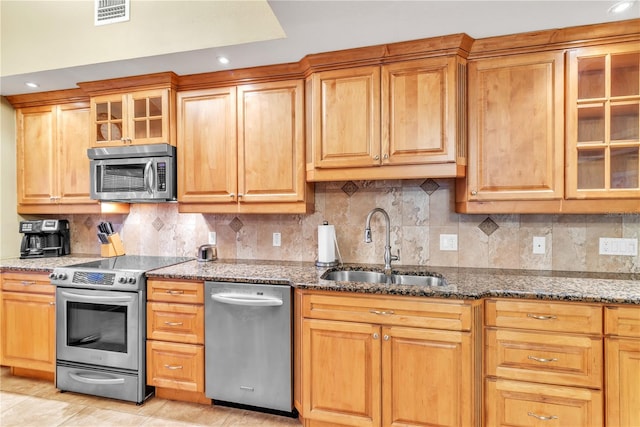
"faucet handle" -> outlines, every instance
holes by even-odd
[[[392,261],[396,261],[400,260],[400,249],[397,249],[397,255],[391,255],[391,259]]]

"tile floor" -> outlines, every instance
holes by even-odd
[[[108,426],[187,427],[204,426],[249,427],[253,426],[270,427],[300,426],[298,420],[284,417],[239,409],[216,406],[211,406],[166,400],[153,397],[140,406],[127,402],[67,392],[60,393],[51,382],[11,376],[7,367],[1,367],[0,372],[0,426],[5,427],[17,426],[22,427],[56,427],[81,426],[104,427]]]

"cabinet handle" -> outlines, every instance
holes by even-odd
[[[557,319],[557,316],[553,315],[538,315],[529,313],[528,312],[527,317],[539,320],[550,320]]]
[[[370,313],[378,315],[392,315],[394,314],[394,310],[386,311],[372,310],[374,309],[370,310]]]
[[[184,291],[180,290],[167,290],[166,293],[172,295],[180,295],[184,294]]]
[[[165,321],[164,324],[168,326],[182,326],[183,324],[183,322],[173,322]]]
[[[21,281],[21,285],[26,286],[34,285],[37,283],[34,281],[28,281],[24,280],[26,281]]]
[[[181,365],[166,365],[165,363],[164,367],[167,369],[172,370],[176,370],[183,369],[183,366]]]
[[[537,414],[530,412],[527,413],[528,416],[536,418],[543,421],[547,421],[551,420],[558,419],[558,417],[554,415],[548,416],[537,415]]]
[[[533,356],[529,355],[527,359],[532,360],[543,363],[555,362],[559,360],[556,358],[540,358]]]
[[[377,339],[379,338],[379,334],[378,333],[374,333],[373,335],[373,339]]]
[[[384,335],[383,338],[385,341],[389,341],[390,337],[389,335]]]

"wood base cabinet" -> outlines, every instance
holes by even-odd
[[[606,417],[606,426],[611,427],[631,427],[640,425],[640,308],[627,306],[610,306],[605,308],[605,353],[606,369],[605,373]]]
[[[47,378],[53,380],[56,359],[55,352],[55,287],[51,285],[47,274],[3,272],[1,276],[2,290],[0,294],[1,308],[0,323],[1,339],[0,364],[11,367],[12,371],[19,370],[27,375]],[[33,370],[33,375],[28,373]]]
[[[479,422],[475,397],[480,393],[476,388],[477,352],[471,319],[472,306],[464,303],[437,302],[424,298],[379,298],[334,296],[309,294],[303,296],[302,349],[302,416],[306,427],[318,426],[472,426]],[[446,328],[446,323],[459,325],[459,330],[433,329],[427,326]],[[443,324],[428,321],[441,317]]]
[[[156,395],[169,399],[210,404],[210,400],[204,396],[204,286],[203,282],[150,279],[147,284],[147,384],[156,386]]]

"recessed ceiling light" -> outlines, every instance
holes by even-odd
[[[224,65],[226,65],[230,63],[230,61],[227,57],[223,56],[218,56],[217,58],[218,62]]]
[[[608,13],[613,14],[618,14],[623,12],[629,9],[633,4],[635,0],[621,0],[623,1],[619,1],[614,4],[608,9]]]
[[[38,88],[39,86],[40,85],[34,82],[26,82],[25,85],[31,88]]]

